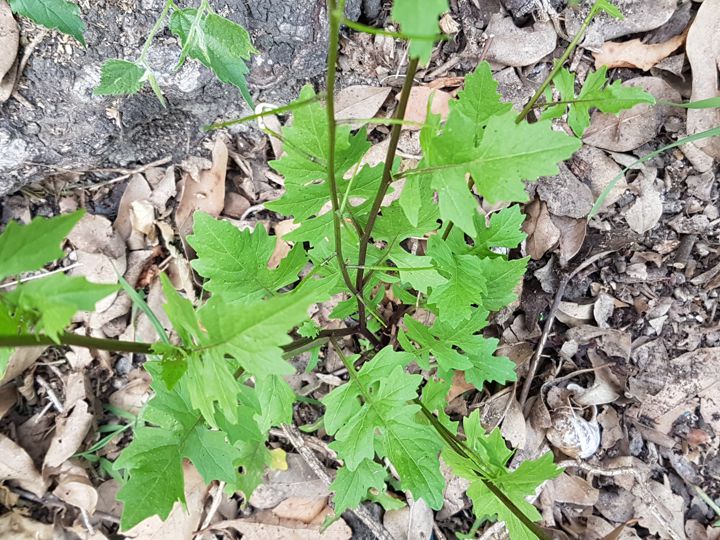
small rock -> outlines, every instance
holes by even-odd
[[[491,18],[485,33],[494,37],[487,53],[487,60],[506,66],[520,67],[534,64],[553,52],[556,46],[557,36],[551,22],[537,22],[532,27],[518,28],[511,17],[505,17],[500,14],[495,14]]]

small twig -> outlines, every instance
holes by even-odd
[[[131,177],[135,174],[138,174],[143,172],[150,168],[166,164],[171,161],[172,157],[168,156],[142,166],[135,169],[129,170],[124,174],[115,178],[86,187],[87,191],[95,191],[104,187],[127,179]]]
[[[212,520],[214,516],[217,512],[222,501],[222,494],[226,484],[224,481],[220,481],[214,488],[212,503],[202,524],[199,530],[204,530],[209,527]]]
[[[295,426],[284,424],[282,430],[285,436],[294,447],[303,459],[321,481],[328,486],[332,483],[332,479],[329,475],[320,461],[305,443],[303,436]],[[376,520],[364,506],[360,506],[352,511],[368,528],[373,533],[378,540],[393,540],[393,538],[383,525]]]
[[[529,395],[530,389],[538,368],[540,360],[555,319],[557,311],[564,295],[565,290],[570,280],[576,276],[581,271],[603,257],[616,250],[606,250],[591,256],[572,271],[564,276],[561,280],[545,324],[543,330],[539,343],[531,360],[521,393],[519,402],[520,408],[524,407]]]
[[[69,266],[38,274],[30,276],[17,280],[0,285],[0,289],[4,289],[8,288],[30,281],[45,278],[58,273],[62,273],[75,268],[82,266],[82,263],[74,263]]]
[[[64,408],[62,404],[52,388],[46,380],[41,376],[37,376],[36,381],[45,389],[48,398],[57,412],[62,413],[64,412]]]
[[[95,530],[90,521],[90,516],[87,511],[83,508],[78,507],[80,512],[81,519],[86,529],[90,535],[95,535]]]

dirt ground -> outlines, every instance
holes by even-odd
[[[494,316],[490,333],[501,339],[501,352],[518,364],[518,384],[475,391],[461,379],[454,382],[449,413],[463,416],[478,408],[487,428],[498,426],[516,451],[515,464],[551,449],[566,472],[544,485],[533,501],[558,538],[607,539],[720,539],[720,316],[717,312],[720,274],[717,140],[673,148],[638,166],[635,160],[692,132],[703,121],[720,125],[716,112],[641,105],[617,115],[594,113],[581,150],[554,176],[529,186],[530,202],[525,205],[527,240],[516,255],[532,257],[518,302]],[[25,351],[15,357],[0,389],[0,455],[20,447],[30,456],[28,479],[0,485],[0,538],[117,538],[119,507],[113,496],[119,485],[107,466],[129,441],[127,413],[136,414],[149,397],[149,377],[141,368],[144,357],[52,348]],[[175,239],[199,205],[184,186],[198,178],[211,184],[208,204],[240,227],[263,226],[281,236],[291,223],[263,207],[282,193],[282,180],[267,163],[282,151],[282,142],[253,133],[220,132],[184,162],[141,163],[122,169],[73,173],[29,186],[0,200],[3,224],[85,208],[90,214],[73,233],[64,266],[74,273],[103,281],[115,281],[114,264],[135,287],[145,289],[149,306],[159,309],[163,300],[157,275],[166,270],[178,287],[195,290],[187,253]],[[642,86],[660,100],[677,102],[696,98],[718,74],[720,1],[626,0],[619,3],[627,18],[618,23],[601,16],[569,62],[581,83],[599,65],[610,65],[609,78]],[[444,115],[467,74],[483,59],[490,61],[504,97],[520,109],[549,71],[583,16],[582,7],[528,15],[508,1],[513,18],[497,1],[455,0],[440,26],[453,38],[437,47],[430,64],[418,74],[407,117],[422,119],[432,92],[434,111]],[[135,538],[201,538],[373,538],[361,522],[348,513],[320,537],[318,527],[327,512],[328,492],[279,429],[271,443],[287,452],[287,471],[274,471],[246,506],[187,471],[188,515],[178,507],[165,524],[151,518],[137,527]],[[345,118],[387,117],[392,113],[407,61],[404,44],[391,38],[345,31],[341,41],[339,115]],[[461,480],[448,484],[445,508],[435,513],[420,503],[384,515],[376,504],[367,506],[398,539],[459,538],[473,528],[474,517]],[[152,341],[158,336],[146,316],[135,313],[123,292],[96,313],[76,321],[77,331],[96,336]],[[329,391],[342,366],[333,353],[323,350],[315,373],[297,375],[292,383],[300,395],[318,400]],[[596,198],[623,167],[630,167],[597,216],[586,219]],[[331,472],[337,465],[322,436],[308,435],[304,440]],[[410,162],[420,154],[418,132],[407,128],[401,137],[400,156]],[[320,410],[305,402],[296,408],[296,425],[309,424],[318,419]],[[374,152],[381,155],[389,130],[375,125],[370,131]],[[502,538],[501,527],[486,523],[472,531],[479,538]],[[569,397],[583,408],[581,415],[568,410]],[[100,447],[96,443],[115,430],[118,434]],[[278,126],[287,118],[268,118],[269,127]],[[387,6],[374,21],[381,26],[388,13]],[[306,354],[294,361],[301,367],[310,359]],[[609,41],[633,45],[611,48]],[[38,484],[50,489],[38,496]]]

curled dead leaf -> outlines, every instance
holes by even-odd
[[[345,88],[338,93],[335,100],[336,111],[335,116],[338,121],[348,122],[353,129],[358,129],[363,124],[357,120],[374,118],[387,98],[391,90],[389,87],[378,87],[363,85],[357,85]]]
[[[691,100],[695,101],[720,96],[720,84],[718,80],[718,71],[720,67],[720,34],[718,30],[720,26],[720,0],[706,0],[701,5],[695,19],[690,28],[687,39],[686,50],[692,71],[692,89]],[[720,108],[688,110],[687,123],[688,133],[693,134],[713,128],[720,125]],[[720,158],[720,136],[698,141],[694,143],[707,154],[716,159]]]
[[[76,403],[69,415],[65,417],[59,416],[56,421],[56,429],[51,443],[43,463],[43,469],[59,467],[79,449],[92,424],[93,417],[86,402],[83,400]]]
[[[53,526],[33,520],[16,512],[12,511],[0,517],[0,537],[16,540],[54,540]]]
[[[186,171],[182,178],[182,187],[177,208],[175,212],[175,220],[180,236],[184,239],[192,230],[192,216],[197,211],[201,211],[217,217],[222,212],[225,198],[225,181],[229,155],[226,143],[220,138],[216,138],[212,152],[212,166],[208,169],[201,169],[190,171]]]
[[[18,25],[8,4],[5,0],[0,0],[0,51],[4,51],[0,58],[0,103],[6,101],[10,96],[14,88],[18,69],[17,55],[19,47],[19,40],[20,34]]]
[[[4,435],[0,433],[0,480],[14,480],[22,487],[40,497],[44,495],[47,487],[47,483],[40,473],[36,469],[32,459],[23,448]]]
[[[547,207],[547,204],[537,199],[526,206],[526,212],[528,216],[523,225],[523,229],[528,235],[526,246],[528,255],[535,260],[541,259],[547,251],[556,245],[560,238],[560,232],[553,222]]]
[[[449,113],[449,104],[452,96],[450,93],[424,86],[418,86],[411,89],[406,112],[404,118],[405,121],[421,124],[425,123],[427,116],[428,104],[431,99],[432,101],[430,109],[433,114],[439,114],[444,121]],[[421,126],[411,124],[404,126],[404,129],[413,130],[419,130]]]
[[[64,462],[58,476],[57,487],[53,490],[53,494],[66,503],[86,511],[91,515],[95,512],[98,500],[98,494],[91,482],[85,469],[77,462],[71,460]]]
[[[649,71],[653,67],[683,45],[687,36],[687,31],[662,43],[645,44],[639,38],[624,42],[605,42],[601,50],[593,55],[595,59],[595,68],[606,66],[610,68],[619,67],[639,68],[645,71]]]

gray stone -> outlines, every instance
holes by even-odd
[[[163,108],[148,88],[130,97],[99,97],[93,95],[103,61],[109,58],[135,59],[164,2],[160,0],[80,0],[86,30],[87,50],[62,34],[50,32],[33,51],[16,88],[21,99],[11,98],[0,106],[0,196],[10,193],[28,182],[41,180],[55,173],[69,170],[84,172],[100,167],[142,165],[168,155],[179,161],[189,152],[197,152],[199,142],[207,135],[201,127],[216,120],[237,117],[250,112],[234,86],[221,84],[206,68],[191,60],[177,72],[174,68],[179,52],[177,41],[167,30],[156,36],[149,58],[168,100],[168,108]],[[286,103],[294,98],[303,83],[316,77],[324,71],[327,46],[326,0],[210,0],[217,12],[234,20],[248,29],[259,52],[252,60],[249,87],[259,100]],[[26,20],[20,19],[24,44],[40,31]],[[347,0],[348,14],[356,18],[361,14],[362,0]],[[247,125],[233,131],[251,130]]]

